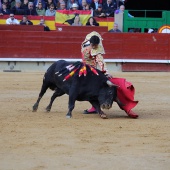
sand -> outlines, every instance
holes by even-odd
[[[109,119],[105,120],[100,118],[97,114],[86,115],[82,114],[83,110],[90,107],[89,102],[76,102],[75,108],[71,119],[66,118],[68,98],[67,94],[55,100],[50,113],[44,111],[49,102],[53,92],[49,89],[44,96],[41,101],[37,112],[32,112],[32,105],[36,102],[42,82],[43,72],[27,73],[15,73],[1,72],[0,75],[0,165],[0,170],[81,170],[125,170],[170,170],[170,73],[144,72],[117,72],[112,74],[118,77],[123,77],[132,82],[136,89],[135,99],[140,102],[133,110],[139,114],[139,119],[134,119],[130,118],[114,103],[111,109],[105,111]]]

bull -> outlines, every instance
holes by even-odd
[[[45,110],[50,111],[53,103],[56,98],[61,96],[65,94],[69,94],[68,111],[66,115],[67,119],[72,117],[72,112],[75,106],[75,101],[89,101],[96,109],[96,110],[101,117],[102,118],[107,118],[106,114],[100,109],[109,109],[112,107],[113,101],[117,101],[117,89],[116,85],[115,85],[109,81],[107,77],[99,70],[96,69],[98,75],[95,75],[87,66],[87,74],[88,75],[79,77],[78,73],[79,71],[78,69],[75,73],[75,74],[66,81],[63,81],[65,76],[64,74],[60,75],[56,74],[64,68],[68,67],[70,64],[74,64],[74,62],[68,62],[64,60],[58,60],[49,67],[44,76],[43,81],[43,82],[39,96],[36,102],[33,106],[33,111],[37,111],[39,103],[48,88],[49,88],[54,91],[49,104]]]

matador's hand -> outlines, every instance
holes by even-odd
[[[107,73],[105,74],[107,78],[113,78],[113,76]]]

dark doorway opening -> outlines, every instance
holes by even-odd
[[[157,10],[159,11],[152,13],[153,12],[148,12],[147,16],[145,17],[153,17],[158,18],[162,17],[162,12],[158,10],[169,10],[170,10],[170,0],[141,0],[126,0],[125,5],[126,9],[129,10]],[[143,17],[143,13],[142,12],[132,11],[134,12],[129,12],[133,14],[132,15],[139,17]]]

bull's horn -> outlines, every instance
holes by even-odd
[[[106,82],[108,86],[112,87],[113,86],[120,87],[117,85],[112,83],[111,81],[107,80],[107,82]]]

